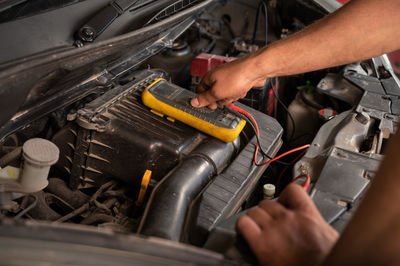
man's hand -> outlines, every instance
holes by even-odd
[[[258,206],[251,208],[245,216],[240,217],[237,223],[237,229],[245,238],[261,265],[319,265],[328,254],[338,238],[338,233],[326,223],[305,191],[299,186],[291,183],[280,195],[278,202],[267,200],[260,202]]]
[[[216,109],[218,105],[226,105],[246,96],[246,93],[253,87],[262,86],[265,82],[266,78],[261,75],[253,61],[254,56],[252,55],[220,66],[215,69],[208,72],[203,78],[197,89],[199,93],[196,97],[191,100],[192,107],[202,107],[207,106],[211,109]]]

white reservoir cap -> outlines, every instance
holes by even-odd
[[[276,191],[275,185],[271,184],[265,184],[263,187],[263,193],[265,197],[273,197],[275,195],[275,191]]]
[[[39,191],[46,187],[48,184],[47,178],[50,170],[50,166],[56,163],[59,157],[59,150],[57,146],[53,143],[47,140],[38,138],[34,138],[25,142],[22,149],[23,153],[24,162],[20,173],[19,182],[24,193],[31,193]]]
[[[53,143],[45,139],[38,138],[34,138],[25,142],[22,149],[23,151],[23,156],[26,161],[32,164],[40,166],[50,166],[56,163],[59,157],[59,150],[57,146]]]

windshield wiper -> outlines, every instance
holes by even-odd
[[[79,29],[76,35],[76,40],[75,44],[80,47],[83,43],[81,42],[92,42],[118,17],[135,5],[139,2],[143,2],[143,0],[115,0],[97,13],[86,23]]]

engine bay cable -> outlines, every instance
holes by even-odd
[[[38,202],[38,197],[34,194],[30,194],[26,196],[23,201],[27,201],[25,200],[29,197],[31,197],[33,198],[33,202],[28,206],[19,212],[15,217],[17,219],[22,217],[35,207]],[[21,205],[23,205],[22,203]]]
[[[305,150],[309,148],[310,146],[309,144],[301,146],[302,147],[295,148],[275,157],[275,158],[270,159],[267,161],[262,163],[258,163],[257,160],[257,156],[259,148],[259,144],[257,143],[254,155],[254,164],[257,166],[263,166],[271,163],[278,160],[283,157],[300,150]],[[253,116],[249,113],[237,106],[233,104],[228,104],[228,107],[248,117],[252,120],[255,125],[256,130],[256,134],[259,135],[259,132],[257,123]]]
[[[258,6],[255,21],[253,33],[252,40],[253,45],[255,43],[258,27],[260,14],[262,10],[262,8],[264,9],[265,21],[265,45],[267,45],[268,41],[268,11],[267,4],[263,1],[265,0],[260,0],[260,2]]]
[[[292,126],[292,131],[290,137],[288,137],[288,142],[290,142],[293,138],[295,134],[296,129],[295,128],[295,122],[293,117],[288,108],[282,101],[278,96],[277,91],[279,87],[279,82],[277,78],[274,78],[275,84],[272,84],[272,88],[273,94],[274,96],[281,105],[285,110],[288,115],[290,120],[291,120]]]
[[[259,147],[259,150],[261,154],[269,159],[272,159],[272,157],[270,156],[263,150],[260,139],[259,134],[258,124],[253,122],[255,122],[255,120],[253,121],[247,116],[239,112],[232,109],[232,108],[229,111],[233,113],[237,116],[245,120],[252,128],[255,133],[256,140]],[[279,160],[276,160],[277,163],[288,166],[290,165],[290,163]]]
[[[307,178],[306,179],[302,185],[301,185],[304,190],[307,190],[310,184],[311,180],[310,176],[307,174],[302,174],[300,175],[291,181],[290,184],[296,183],[299,180],[303,178]]]
[[[302,157],[307,151],[308,150],[305,150],[302,152],[293,160],[284,168],[278,177],[276,184],[277,189],[279,189],[280,183],[281,183],[281,179],[286,171],[287,171],[287,169]]]
[[[274,158],[262,163],[257,163],[257,159],[255,155],[254,159],[254,162],[256,166],[263,166],[271,163],[281,158],[293,153],[297,151],[308,149],[311,146],[308,144],[301,146],[288,151],[283,153],[284,154],[279,155]]]

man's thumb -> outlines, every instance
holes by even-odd
[[[199,104],[198,96],[195,96],[195,97],[191,99],[191,105],[194,107],[199,107],[200,103]]]
[[[215,96],[214,98],[210,90],[206,91],[205,91],[198,94],[193,98],[191,99],[191,103],[193,107],[198,107],[196,108],[208,106],[211,104],[215,103],[216,101]]]

